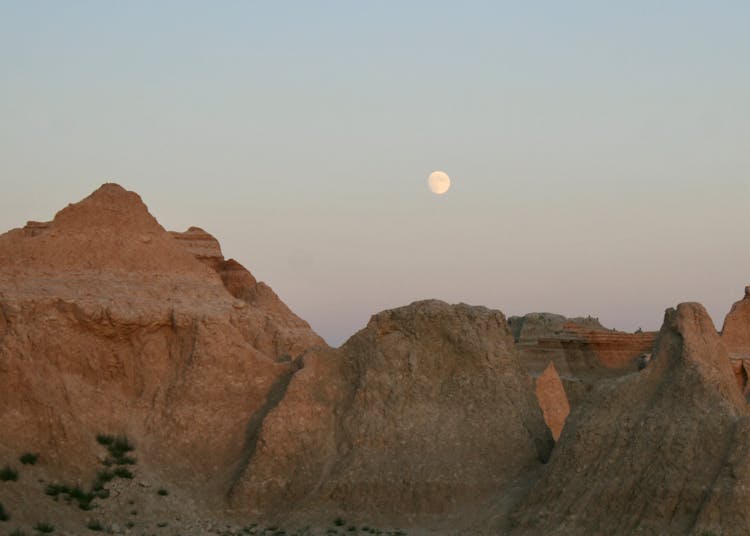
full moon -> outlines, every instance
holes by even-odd
[[[435,194],[440,195],[445,194],[449,190],[451,183],[449,176],[445,172],[441,171],[434,171],[429,175],[428,182],[430,191]]]

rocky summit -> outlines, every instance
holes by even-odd
[[[652,361],[642,372],[619,379],[600,382],[592,396],[592,403],[571,413],[550,461],[540,478],[514,512],[515,534],[540,534],[556,532],[564,534],[720,534],[748,534],[748,510],[736,507],[740,497],[747,499],[747,483],[741,469],[746,463],[746,445],[737,441],[747,435],[749,409],[737,387],[726,350],[704,308],[698,304],[686,303],[666,312],[663,326],[658,336]],[[721,500],[728,495],[734,502]]]
[[[547,461],[553,443],[529,381],[520,363],[503,314],[485,308],[456,305],[431,300],[380,313],[339,349],[313,350],[302,357],[300,365],[279,405],[266,417],[254,453],[232,493],[233,503],[289,516],[300,508],[304,511],[341,512],[349,518],[384,520],[390,524],[421,518],[428,524],[442,526],[444,516],[453,516],[507,490],[516,479]]]
[[[426,300],[375,314],[366,326],[339,348],[332,348],[238,261],[225,258],[217,238],[199,227],[169,233],[157,221],[137,194],[107,183],[86,198],[59,211],[52,221],[27,223],[0,236],[0,534],[48,533],[77,535],[99,530],[117,534],[390,534],[695,534],[750,535],[749,378],[750,367],[750,291],[732,307],[719,334],[701,305],[687,302],[667,311],[659,333],[623,333],[605,328],[595,319],[536,313],[510,318],[485,307]]]

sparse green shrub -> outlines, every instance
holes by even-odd
[[[0,481],[16,481],[18,478],[18,472],[13,468],[9,465],[5,465],[0,471]]]
[[[338,517],[334,520],[334,524],[337,526],[341,526],[345,525],[345,519],[344,521],[341,517]]]
[[[47,485],[45,489],[45,493],[50,496],[56,497],[61,494],[66,495],[70,494],[71,490],[68,486],[63,484],[52,483]]]
[[[91,520],[87,523],[86,527],[90,530],[95,531],[103,531],[104,529],[103,525],[97,520]]]
[[[10,520],[10,516],[6,510],[5,510],[4,506],[1,502],[0,505],[0,521],[6,521]]]
[[[37,453],[23,453],[20,458],[20,462],[24,465],[35,465],[38,460],[39,456]]]
[[[160,488],[157,490],[157,494],[161,496],[166,496],[170,493],[164,488]]]
[[[120,467],[116,468],[114,472],[114,476],[125,479],[132,479],[134,475],[133,474],[132,472],[125,467]]]
[[[95,483],[101,483],[103,484],[111,481],[115,477],[115,473],[111,471],[105,469],[97,472]]]
[[[94,491],[94,493],[93,493],[96,498],[105,499],[109,497],[110,495],[110,491],[106,489],[101,489]]]
[[[97,434],[96,436],[96,440],[100,445],[109,447],[110,446],[114,443],[115,439],[113,436],[109,435],[101,434]]]
[[[95,496],[93,492],[87,492],[78,486],[76,486],[69,490],[67,494],[69,499],[76,501],[80,509],[86,511],[91,510],[93,506],[92,501],[94,500]]]
[[[19,528],[17,529],[10,533],[10,536],[26,536],[26,532]]]
[[[117,436],[112,443],[108,448],[111,455],[116,459],[121,458],[128,452],[135,450],[135,448],[129,441],[126,436]]]
[[[127,456],[125,455],[115,460],[116,464],[121,465],[135,465],[137,462],[137,458],[131,456]]]
[[[51,533],[55,530],[54,526],[49,523],[45,522],[38,522],[35,526],[34,528],[37,532],[42,533]]]
[[[357,530],[355,526],[350,526],[348,529],[349,532],[352,532]]]
[[[87,494],[83,489],[78,486],[76,486],[71,489],[70,489],[68,493],[71,498],[75,500],[85,499],[87,495]]]
[[[158,524],[157,522],[157,527],[161,528],[166,527],[168,523],[166,522],[159,522]]]
[[[129,514],[134,516],[138,514],[138,511],[136,510],[131,510]]]

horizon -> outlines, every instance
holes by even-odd
[[[750,280],[750,253],[745,247],[750,161],[750,72],[743,68],[750,59],[750,5],[735,1],[712,6],[674,2],[602,6],[587,2],[525,6],[473,1],[461,6],[426,2],[368,5],[326,2],[317,6],[179,2],[111,4],[35,2],[1,2],[0,43],[3,178],[0,232],[19,227],[29,220],[51,220],[55,213],[111,180],[139,194],[164,229],[178,231],[197,225],[218,238],[225,256],[239,261],[334,347],[361,329],[375,312],[430,298],[488,306],[510,316],[536,312],[597,317],[608,328],[658,330],[665,310],[687,300],[704,304],[718,329]],[[451,189],[440,197],[429,192],[427,178],[436,169],[451,176]]]

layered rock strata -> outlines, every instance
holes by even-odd
[[[668,311],[656,343],[653,361],[642,372],[597,384],[586,411],[574,407],[547,467],[514,514],[515,534],[557,533],[562,534],[747,534],[750,518],[746,505],[750,497],[750,465],[746,443],[750,433],[749,409],[736,385],[728,355],[705,309],[700,304],[682,304]]]
[[[246,445],[248,419],[265,405],[273,386],[294,371],[287,357],[324,342],[270,292],[234,261],[224,261],[217,243],[196,249],[197,241],[175,240],[150,214],[138,195],[108,183],[80,202],[61,210],[50,223],[33,223],[0,235],[0,384],[9,388],[0,389],[0,444],[12,452],[37,451],[63,475],[86,475],[98,451],[92,439],[99,432],[125,433],[137,443],[144,471],[147,467],[171,477],[225,490]]]
[[[605,377],[611,377],[635,371],[638,367],[638,358],[644,353],[650,352],[656,333],[652,332],[627,333],[604,328],[595,317],[569,319],[562,316],[549,313],[531,313],[521,317],[510,317],[509,323],[517,343],[524,367],[534,376],[541,374],[550,362],[554,363],[560,377],[572,379],[595,380]]]

